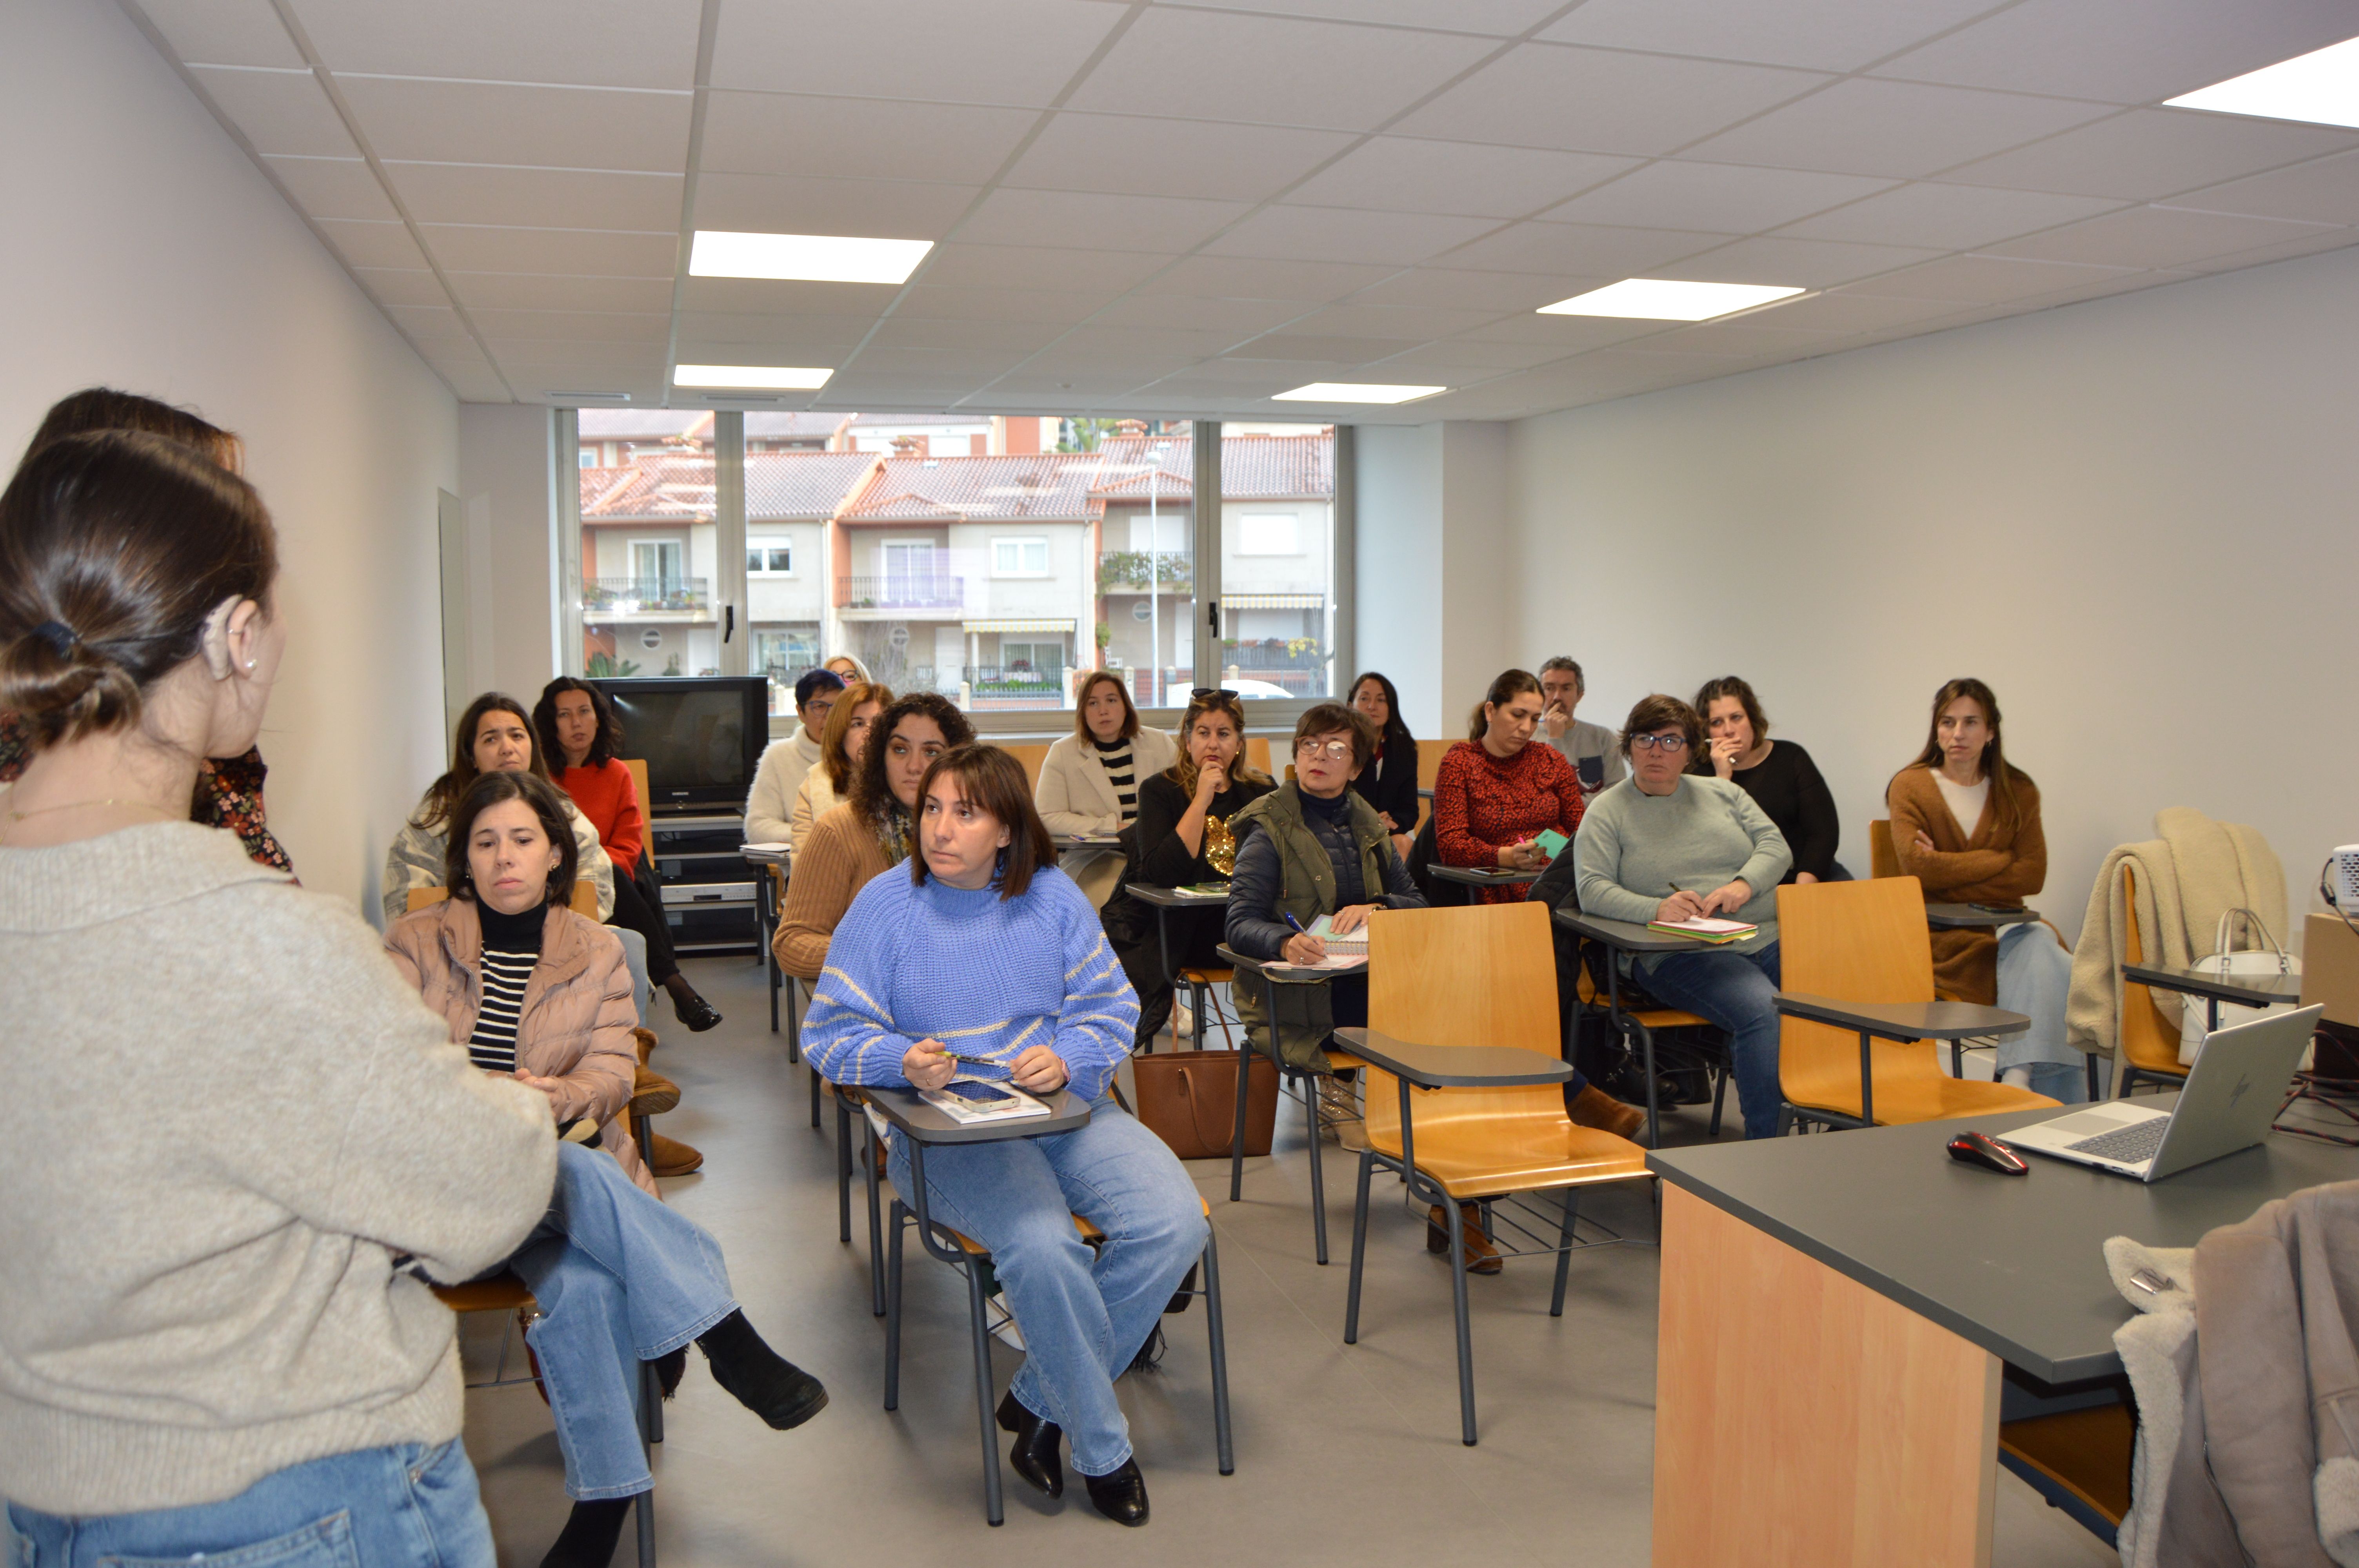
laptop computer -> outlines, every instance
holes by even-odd
[[[1997,1136],[2009,1147],[2151,1183],[2260,1143],[2274,1118],[2323,1008],[2313,1005],[2287,1013],[2266,1016],[2207,1034],[2174,1108],[2167,1112],[2124,1099],[2111,1100]]]

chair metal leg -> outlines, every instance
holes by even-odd
[[[863,1122],[865,1131],[862,1157],[864,1163],[873,1315],[883,1316],[886,1311],[880,1215],[880,1185],[876,1158],[878,1148],[874,1125],[864,1114]]]
[[[1634,1022],[1632,1028],[1639,1039],[1642,1060],[1642,1071],[1646,1086],[1647,1121],[1647,1148],[1659,1148],[1659,1096],[1652,1031]]]
[[[799,982],[789,979],[783,982],[788,992],[785,1001],[787,1045],[789,1065],[800,1062],[802,1055],[799,1040],[800,1022],[797,1003],[799,999]]]
[[[1715,1081],[1712,1106],[1709,1125],[1709,1135],[1716,1140],[1722,1126],[1724,1101],[1732,1070],[1723,1066],[1714,1076]]]
[[[977,1406],[984,1465],[987,1521],[995,1527],[1004,1523],[1002,1481],[992,1395],[993,1379],[982,1275],[974,1259],[969,1257],[964,1265],[969,1289]]]
[[[886,1381],[884,1407],[888,1412],[897,1408],[900,1348],[900,1327],[903,1273],[903,1238],[907,1210],[897,1196],[890,1206],[890,1235],[886,1289]]]
[[[1462,1413],[1462,1443],[1470,1447],[1476,1444],[1475,1409],[1472,1376],[1472,1351],[1463,1221],[1461,1206],[1446,1198],[1441,1206],[1446,1217],[1452,1271],[1452,1286]]]
[[[850,1185],[853,1154],[851,1138],[849,1108],[840,1094],[835,1100],[839,1205],[839,1241],[848,1245],[852,1238],[850,1217]]]
[[[1568,1188],[1563,1191],[1563,1211],[1550,1315],[1557,1318],[1562,1316],[1569,1278],[1570,1252],[1574,1241],[1577,1209],[1576,1189]]]
[[[1352,1256],[1347,1295],[1347,1312],[1343,1340],[1347,1344],[1356,1343],[1371,1184],[1375,1158],[1373,1151],[1362,1151],[1356,1185]]]
[[[1212,1381],[1217,1457],[1221,1476],[1234,1475],[1234,1465],[1225,1349],[1225,1340],[1216,1239],[1208,1230],[1206,1246],[1202,1255]]]
[[[1796,1118],[1795,1108],[1789,1103],[1781,1103],[1778,1110],[1775,1136],[1781,1137],[1788,1135],[1793,1130]]]
[[[660,1379],[654,1362],[642,1362],[641,1366],[643,1385],[647,1402],[647,1407],[646,1435],[648,1444],[662,1444],[665,1440]]]
[[[814,1130],[821,1129],[821,1093],[820,1077],[814,1069],[809,1073],[810,1125]]]
[[[1329,1253],[1323,1189],[1323,1165],[1319,1111],[1319,1080],[1316,1075],[1304,1074],[1299,1079],[1305,1099],[1316,1263],[1322,1266],[1329,1263]]]
[[[638,1559],[641,1568],[656,1568],[657,1555],[654,1534],[652,1483],[648,1489],[636,1496],[634,1508]],[[653,1363],[641,1362],[642,1447],[651,1447],[652,1442],[660,1440],[652,1424],[660,1419],[656,1413],[661,1399],[660,1384]]]
[[[2094,1054],[2088,1054],[2083,1056],[2087,1076],[2088,1099],[2093,1103],[2103,1098],[2098,1059]]]
[[[1242,1167],[1253,1048],[1249,1040],[1239,1054],[1239,1064],[1235,1097],[1235,1112],[1233,1130],[1231,1186],[1228,1201],[1234,1203],[1241,1200]]]

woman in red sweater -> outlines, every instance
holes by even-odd
[[[1469,741],[1454,744],[1445,755],[1436,776],[1432,806],[1437,858],[1442,864],[1538,872],[1549,864],[1549,854],[1534,839],[1551,828],[1570,838],[1577,830],[1583,806],[1578,774],[1554,747],[1531,744],[1545,707],[1540,686],[1534,675],[1512,668],[1495,678],[1486,697],[1472,713]],[[1520,902],[1527,894],[1525,885],[1478,889],[1482,903]]]
[[[615,902],[611,924],[638,932],[647,941],[648,979],[670,993],[677,1017],[693,1032],[707,1031],[722,1022],[722,1016],[682,974],[652,878],[636,879],[645,843],[646,822],[633,775],[617,755],[623,738],[620,723],[604,694],[582,680],[561,676],[545,687],[534,711],[535,728],[556,782],[597,832],[614,870]]]

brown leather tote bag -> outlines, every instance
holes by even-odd
[[[1134,1055],[1132,1062],[1139,1120],[1161,1137],[1181,1160],[1228,1158],[1234,1131],[1239,1052],[1235,1050],[1193,1050]],[[1249,1070],[1244,1153],[1266,1157],[1271,1151],[1279,1081],[1277,1070],[1268,1058],[1255,1052]]]

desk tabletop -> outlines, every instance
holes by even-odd
[[[1052,836],[1053,847],[1060,851],[1085,849],[1113,849],[1120,847],[1120,840],[1116,835],[1087,835],[1058,834]]]
[[[1568,1081],[1573,1073],[1570,1063],[1535,1052],[1509,1046],[1439,1046],[1404,1041],[1363,1028],[1350,1027],[1334,1030],[1334,1037],[1346,1051],[1375,1065],[1426,1087],[1496,1087],[1556,1084]]]
[[[2033,922],[2042,918],[2037,911],[2020,907],[2009,910],[1985,910],[1965,903],[1930,903],[1926,905],[1928,925],[1934,929],[1988,928]]]
[[[2122,974],[2126,980],[2172,991],[2251,1006],[2266,1006],[2282,1002],[2298,1004],[2301,1000],[2302,977],[2299,975],[2265,975],[2223,976],[2161,965],[2123,964]]]
[[[1168,908],[1223,906],[1228,901],[1227,883],[1218,893],[1195,892],[1192,888],[1165,888],[1132,883],[1126,888],[1130,895],[1151,906]]]
[[[1560,907],[1553,915],[1556,923],[1589,939],[1595,940],[1619,951],[1636,953],[1693,951],[1703,946],[1695,940],[1656,933],[1644,925],[1590,916],[1566,907]]]
[[[2032,1022],[2027,1015],[1978,1004],[1940,1000],[1910,1003],[1853,1002],[1808,994],[1780,991],[1775,997],[1780,1014],[1865,1032],[1879,1038],[1900,1040],[1951,1040],[1987,1036],[2011,1036],[2027,1033]]]
[[[2031,1154],[2028,1176],[2006,1177],[1951,1160],[1944,1144],[1965,1128],[1998,1134],[2065,1113],[2050,1108],[1861,1130],[1651,1152],[1647,1164],[1669,1181],[1954,1332],[2050,1385],[2114,1376],[2123,1369],[2111,1336],[2134,1313],[2111,1284],[2101,1250],[2105,1238],[2122,1234],[2156,1247],[2190,1247],[2212,1228],[2245,1218],[2264,1203],[2315,1184],[2359,1178],[2359,1152],[2273,1132],[2259,1145],[2150,1185]]]
[[[1472,886],[1526,885],[1537,881],[1542,873],[1538,871],[1513,871],[1503,869],[1451,866],[1435,863],[1428,866],[1429,873],[1441,880]]]
[[[786,866],[790,860],[790,850],[784,845],[763,845],[743,844],[741,848],[741,856],[750,865]]]
[[[870,1104],[896,1128],[919,1142],[929,1144],[979,1143],[1072,1131],[1087,1124],[1091,1118],[1091,1105],[1066,1088],[1049,1096],[1034,1095],[1049,1105],[1049,1115],[963,1123],[924,1100],[916,1090],[904,1087],[867,1087],[862,1091]]]
[[[1300,966],[1282,960],[1255,959],[1243,955],[1225,944],[1218,944],[1215,951],[1222,960],[1234,969],[1259,975],[1272,984],[1288,985],[1321,985],[1347,976],[1365,976],[1369,971],[1365,960],[1341,968],[1322,968]]]

